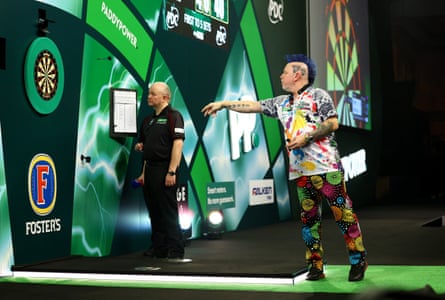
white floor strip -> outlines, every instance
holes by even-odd
[[[258,277],[212,276],[189,276],[167,275],[135,274],[114,274],[92,273],[74,273],[52,272],[40,272],[18,271],[13,271],[12,276],[31,279],[59,279],[100,280],[138,282],[144,281],[145,282],[192,283],[214,283],[237,284],[282,284],[293,285],[304,280],[307,273],[304,273],[292,278],[274,278]]]

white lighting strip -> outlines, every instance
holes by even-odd
[[[297,276],[292,278],[276,278],[254,277],[235,277],[213,276],[189,276],[167,275],[156,275],[134,274],[114,274],[92,273],[74,273],[52,272],[40,272],[18,271],[13,271],[13,277],[18,277],[40,279],[71,279],[106,280],[114,281],[157,282],[180,283],[215,283],[238,284],[289,284],[293,285],[304,280],[306,273]]]

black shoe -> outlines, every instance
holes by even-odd
[[[143,255],[147,257],[156,258],[166,258],[167,256],[167,254],[160,253],[154,252],[156,251],[152,248],[150,248],[144,252]]]
[[[365,272],[368,266],[368,263],[365,261],[363,261],[359,263],[351,266],[348,280],[351,281],[360,281],[364,279]]]
[[[144,256],[150,257],[154,257],[154,249],[152,248],[150,248],[144,252],[143,253]]]
[[[312,281],[316,281],[325,278],[325,273],[324,275],[323,270],[321,270],[315,267],[311,267],[307,275],[306,280]]]
[[[168,259],[177,260],[182,259],[184,258],[184,254],[181,254],[169,253],[168,257],[167,255]]]

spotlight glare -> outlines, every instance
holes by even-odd
[[[208,217],[209,221],[212,225],[218,225],[222,223],[223,219],[222,213],[219,211],[212,211],[209,215]]]
[[[191,228],[192,224],[192,216],[189,214],[184,213],[179,215],[180,226],[182,230],[186,230],[190,228]]]
[[[203,237],[211,239],[217,239],[221,238],[225,230],[225,226],[224,221],[223,212],[219,210],[215,210],[210,212],[207,217],[201,224],[201,233]]]

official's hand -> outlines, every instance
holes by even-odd
[[[135,179],[142,185],[144,185],[144,174],[143,173],[138,177]]]
[[[143,143],[136,143],[134,147],[135,150],[141,152],[143,151],[144,147]]]
[[[222,106],[222,102],[211,102],[202,108],[201,111],[204,115],[205,117],[211,115],[215,116],[217,112],[223,108]]]
[[[176,175],[171,175],[167,173],[165,179],[165,185],[169,187],[172,186],[174,186],[176,182]]]

